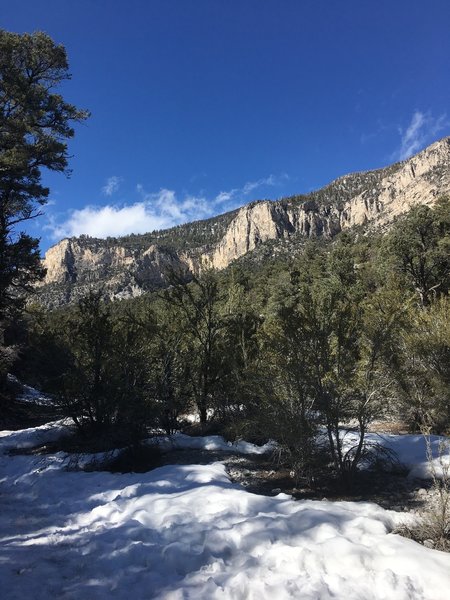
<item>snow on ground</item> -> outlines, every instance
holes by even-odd
[[[429,462],[427,458],[427,442],[433,457],[432,463],[433,469],[438,477],[442,475],[442,468],[450,464],[450,440],[441,436],[433,435],[428,436],[418,435],[379,435],[373,436],[386,447],[395,452],[400,462],[409,468],[409,477],[426,479],[431,478],[432,474]]]
[[[404,434],[400,435],[373,433],[368,433],[366,436],[366,443],[371,444],[377,444],[393,452],[401,464],[405,466],[409,471],[408,475],[410,478],[431,479],[433,474],[433,470],[438,477],[442,476],[442,472],[443,468],[450,469],[450,439],[441,436],[433,435],[426,436],[418,434]],[[349,430],[344,439],[346,448],[356,445],[358,441],[357,434]],[[427,442],[433,458],[432,463],[432,469],[427,458]]]
[[[54,421],[38,427],[15,431],[7,431],[9,430],[0,431],[0,453],[4,453],[14,449],[26,449],[31,448],[58,440],[64,435],[70,433],[70,424],[73,422],[69,419],[61,419],[63,420]]]
[[[7,378],[9,382],[20,386],[21,391],[17,397],[17,401],[43,406],[55,406],[55,404],[49,396],[36,389],[32,387],[22,383],[12,374],[8,374]]]
[[[238,485],[230,483],[223,464],[166,466],[144,474],[113,474],[102,472],[71,472],[63,469],[67,458],[62,454],[43,456],[8,456],[5,451],[16,443],[26,447],[26,439],[52,439],[65,430],[59,422],[50,426],[19,432],[4,432],[0,439],[0,574],[2,597],[9,600],[88,599],[242,599],[355,599],[438,600],[447,598],[450,585],[450,555],[426,548],[389,532],[404,516],[369,503],[313,501],[294,501],[285,495],[266,497],[248,493]]]
[[[260,446],[241,440],[234,443],[225,441],[223,437],[218,435],[200,436],[191,436],[180,433],[175,433],[174,435],[168,436],[160,436],[147,441],[151,444],[156,444],[164,451],[180,449],[200,449],[212,451],[218,451],[231,452],[239,454],[253,454],[260,455],[268,453],[275,449],[276,443],[272,441]]]

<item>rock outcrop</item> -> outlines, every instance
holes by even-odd
[[[85,236],[63,240],[48,250],[44,259],[47,275],[40,289],[40,301],[51,307],[62,305],[84,295],[89,289],[102,287],[111,298],[124,298],[137,296],[147,291],[167,286],[169,270],[184,274],[197,273],[207,267],[222,269],[267,241],[297,236],[306,237],[324,236],[330,238],[343,230],[357,226],[368,228],[386,228],[399,216],[418,204],[432,205],[439,196],[450,194],[450,138],[443,138],[410,159],[383,169],[344,176],[318,191],[277,201],[263,201],[253,202],[232,213],[192,225],[181,226],[171,231],[171,237],[166,239],[163,232],[153,236],[133,236],[131,245],[128,238],[109,240],[92,239]],[[194,225],[202,232],[207,232],[207,239],[198,234],[190,244],[173,242],[191,236]]]

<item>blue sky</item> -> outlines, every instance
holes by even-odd
[[[67,49],[73,78],[61,88],[66,99],[92,112],[91,118],[79,127],[70,145],[72,178],[50,173],[44,176],[52,191],[45,214],[31,225],[31,233],[40,237],[43,250],[62,237],[84,233],[100,237],[152,230],[220,213],[254,199],[274,198],[313,190],[348,172],[378,168],[410,155],[450,132],[450,2],[446,0],[102,0],[0,0],[0,27],[17,32],[44,30]]]

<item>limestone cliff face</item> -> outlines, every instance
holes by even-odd
[[[86,293],[89,289],[102,287],[113,298],[132,297],[167,285],[168,271],[174,270],[187,276],[208,267],[223,269],[233,261],[267,241],[296,236],[311,237],[324,236],[330,238],[343,230],[356,226],[371,228],[386,228],[395,218],[411,209],[416,204],[433,204],[438,197],[450,193],[450,138],[444,138],[408,160],[377,171],[347,175],[338,179],[322,189],[307,195],[289,198],[275,202],[269,201],[254,202],[229,215],[219,228],[219,218],[202,223],[202,232],[208,226],[211,231],[220,231],[220,237],[213,242],[195,243],[181,249],[157,243],[144,243],[146,236],[136,236],[131,246],[123,240],[97,240],[85,237],[66,239],[49,249],[44,259],[47,275],[41,287],[41,301],[51,307],[72,301]],[[185,232],[189,226],[177,228],[178,239],[182,239]]]
[[[176,253],[161,249],[154,245],[141,249],[132,249],[117,245],[111,245],[105,246],[97,240],[93,241],[76,238],[63,240],[48,250],[45,256],[45,265],[48,271],[44,284],[57,283],[76,283],[80,281],[94,281],[103,280],[110,274],[116,271],[120,273],[127,270],[132,271],[134,277],[138,281],[164,285],[164,268],[181,266],[181,262]]]
[[[389,225],[396,217],[410,210],[414,205],[421,204],[432,205],[437,198],[450,193],[450,138],[446,138],[429,147],[419,154],[400,164],[398,169],[387,169],[385,175],[381,177],[375,194],[371,194],[370,190],[358,194],[347,203],[341,224],[342,228],[363,224],[371,222],[372,227]]]
[[[295,231],[289,220],[285,210],[280,204],[269,201],[264,201],[247,205],[240,209],[228,228],[224,236],[212,251],[205,255],[205,263],[213,268],[222,269],[229,265],[231,261],[242,256],[248,252],[255,249],[258,245],[272,239],[277,239]]]
[[[265,241],[297,234],[309,237],[325,236],[332,237],[341,231],[355,226],[388,227],[398,216],[407,212],[416,204],[432,205],[438,197],[450,193],[450,138],[445,138],[408,160],[388,168],[366,173],[357,173],[340,178],[322,190],[304,197],[303,201],[258,202],[243,207],[232,222],[225,235],[208,258],[209,265],[219,269],[224,268],[233,260],[243,255]]]
[[[46,305],[53,307],[73,301],[83,296],[91,290],[103,289],[111,298],[127,298],[139,296],[146,291],[166,287],[168,273],[172,270],[183,273],[189,273],[189,265],[179,258],[175,252],[161,249],[154,245],[141,249],[132,249],[117,245],[107,245],[101,241],[82,238],[64,239],[46,252],[44,263],[48,274],[41,285],[40,296]]]

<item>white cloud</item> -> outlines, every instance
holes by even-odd
[[[148,212],[144,203],[136,203],[132,205],[121,207],[108,205],[103,207],[93,206],[87,206],[82,209],[73,211],[67,220],[61,223],[50,222],[48,228],[52,230],[52,238],[57,239],[85,234],[94,237],[121,236],[131,232],[142,233],[168,226],[164,220]]]
[[[121,178],[117,176],[112,176],[107,179],[107,180],[105,185],[101,188],[102,194],[103,194],[107,196],[111,196],[116,192],[118,191],[122,178]]]
[[[205,218],[211,214],[211,207],[206,198],[189,195],[185,195],[183,199],[179,200],[173,190],[163,189],[156,193],[146,193],[142,185],[138,185],[137,188],[142,197],[142,201],[147,208],[147,211],[170,223],[166,226],[169,227],[184,222]]]
[[[224,191],[219,193],[215,198],[214,201],[217,204],[221,204],[226,202],[232,199],[233,197],[238,191],[239,190],[235,189],[227,192]]]
[[[227,192],[221,192],[209,201],[206,197],[185,194],[180,199],[174,190],[163,189],[155,193],[146,191],[142,184],[137,184],[136,190],[140,198],[136,203],[123,205],[111,204],[104,206],[88,205],[81,209],[72,210],[66,220],[60,221],[50,215],[46,229],[50,230],[52,239],[57,240],[62,238],[78,236],[83,234],[98,238],[118,237],[132,233],[145,233],[174,226],[186,222],[207,218],[223,210],[228,210],[241,204],[248,199],[249,194],[263,186],[277,186],[288,178],[287,174],[278,177],[271,176],[252,182],[247,182],[242,188],[234,188]],[[112,183],[112,188],[120,183],[120,177]]]
[[[288,180],[289,176],[285,173],[279,176],[271,175],[265,178],[262,178],[256,181],[250,181],[245,183],[243,187],[239,188],[234,188],[228,191],[221,191],[214,199],[215,204],[221,204],[242,199],[246,200],[249,195],[250,194],[257,189],[266,186],[277,186]]]
[[[65,221],[59,222],[51,218],[47,227],[50,231],[53,239],[77,236],[84,234],[94,237],[104,238],[109,236],[118,237],[132,233],[145,233],[156,230],[168,228],[181,223],[204,218],[211,215],[211,209],[206,199],[200,197],[186,196],[179,202],[173,190],[163,189],[156,193],[146,193],[140,185],[138,190],[143,200],[130,205],[113,205],[99,206],[89,205],[81,209],[73,210]]]
[[[438,117],[434,117],[430,112],[415,111],[406,130],[399,128],[399,132],[401,136],[401,141],[400,148],[394,153],[393,158],[400,160],[405,160],[422,149],[428,144],[434,141],[437,135],[450,125],[446,114],[443,114]]]

